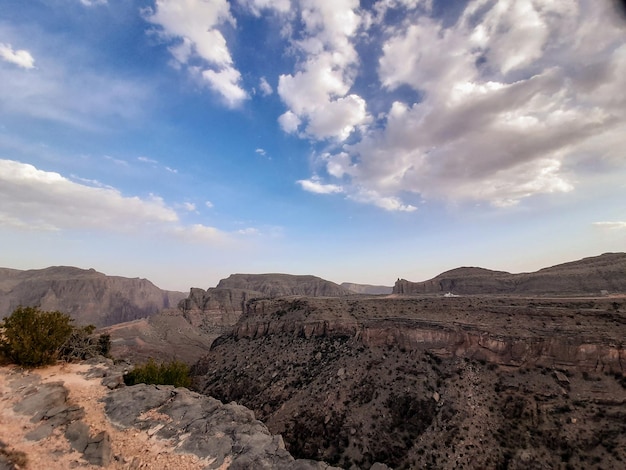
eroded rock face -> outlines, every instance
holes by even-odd
[[[354,293],[334,283],[315,276],[305,275],[275,274],[234,274],[226,278],[221,280],[217,286],[218,289],[243,289],[255,291],[263,293],[265,297],[299,296],[322,297],[335,297],[349,295]]]
[[[626,299],[534,299],[505,297],[429,298],[264,299],[251,302],[232,332],[215,340],[210,353],[196,365],[195,387],[226,402],[234,400],[254,410],[272,432],[282,434],[288,450],[296,457],[319,458],[344,468],[369,468],[379,461],[393,468],[459,468],[458,462],[471,462],[471,468],[526,468],[534,461],[543,468],[557,468],[565,461],[574,469],[587,469],[594,460],[617,466],[626,456],[621,447],[626,445],[626,375],[623,337],[626,333]]]
[[[192,325],[202,328],[209,329],[214,327],[231,326],[237,322],[247,303],[250,299],[267,297],[262,293],[258,291],[234,288],[212,288],[205,290],[198,288],[191,288],[188,298],[181,300],[178,304],[178,308]]]
[[[367,347],[396,347],[409,351],[429,350],[440,356],[465,357],[510,366],[531,365],[569,367],[613,373],[626,373],[626,349],[622,339],[626,333],[626,300],[621,303],[610,299],[587,300],[583,299],[533,301],[527,298],[436,298],[412,299],[408,298],[314,299],[310,298],[262,300],[249,303],[246,312],[232,330],[232,337],[254,339],[277,334],[287,334],[306,338],[327,336],[355,338]]]
[[[130,387],[121,388],[110,393],[105,402],[105,410],[111,420],[123,428],[132,427],[147,431],[149,435],[175,442],[178,452],[191,453],[208,460],[207,470],[227,467],[231,469],[329,469],[333,468],[321,462],[297,461],[286,451],[282,438],[271,434],[265,425],[256,419],[252,411],[235,403],[225,405],[215,399],[181,388],[140,384]]]
[[[161,290],[146,279],[135,279],[104,275],[92,269],[86,270],[70,267],[51,267],[45,269],[24,271],[8,269],[0,269],[0,317],[8,316],[17,306],[35,306],[48,311],[58,310],[68,314],[74,318],[77,324],[92,324],[96,326],[105,326],[153,315],[163,309],[176,306],[179,301],[185,297],[184,293]]]
[[[482,294],[579,295],[599,295],[604,291],[611,293],[626,293],[626,253],[607,253],[596,257],[592,257],[543,269],[533,273],[512,274],[505,272],[472,267],[460,268],[445,272],[430,280],[422,282],[412,282],[399,278],[392,291],[396,294],[441,294],[449,292],[464,295]]]
[[[394,287],[388,286],[375,285],[352,283],[344,282],[340,286],[352,292],[357,294],[376,295],[387,295],[392,293]]]

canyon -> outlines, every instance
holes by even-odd
[[[281,434],[293,457],[322,460],[343,468],[369,468],[377,461],[394,468],[578,468],[617,468],[626,457],[626,344],[626,298],[544,298],[500,296],[455,297],[284,298],[251,301],[232,331],[216,339],[207,355],[195,365],[194,388],[225,402],[236,401],[252,409],[272,433]]]
[[[151,307],[143,313],[138,301],[129,321],[118,323],[125,311],[94,313],[90,306],[103,299],[106,309],[114,305],[116,280],[105,284],[105,289],[96,290],[100,272],[50,267],[51,280],[39,279],[29,295],[18,270],[0,270],[0,305],[13,305],[18,293],[43,308],[69,307],[76,318],[96,320],[102,331],[111,335],[113,357],[139,362],[151,357],[182,360],[193,366],[193,389],[201,394],[249,408],[266,427],[263,436],[283,436],[278,450],[289,467],[294,462],[320,462],[346,469],[423,468],[444,469],[622,468],[626,456],[626,253],[607,253],[527,273],[515,274],[476,267],[461,267],[419,283],[399,279],[393,288],[344,283],[339,285],[317,277],[280,274],[234,274],[207,289],[191,288],[188,294],[153,291],[141,280],[135,280],[138,291],[118,295],[124,298],[162,299],[162,308]],[[220,449],[222,461],[230,461],[237,449]],[[58,282],[60,277],[75,277],[74,287],[68,279]]]

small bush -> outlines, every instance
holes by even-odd
[[[11,315],[2,321],[2,332],[0,336],[0,349],[7,358],[16,364],[28,367],[37,367],[52,364],[58,359],[61,348],[70,336],[73,330],[71,317],[58,311],[46,312],[34,307],[18,307]]]
[[[83,327],[75,327],[69,337],[63,345],[60,351],[60,358],[68,362],[88,359],[100,355],[107,357],[110,352],[110,335],[106,334],[102,334],[98,336],[94,335],[95,326],[90,325]]]
[[[143,383],[147,384],[166,385],[172,385],[176,387],[187,387],[191,386],[190,370],[189,366],[182,362],[174,360],[168,363],[157,364],[152,358],[144,364],[137,366],[130,372],[124,376],[124,381],[127,386]]]

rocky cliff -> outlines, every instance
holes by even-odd
[[[281,436],[271,434],[249,409],[234,403],[226,404],[183,388],[139,384],[131,387],[124,387],[120,365],[92,360],[89,364],[66,364],[28,371],[16,367],[0,366],[0,469],[43,469],[52,470],[105,468],[109,469],[180,470],[223,469],[333,470],[330,466],[321,462],[294,459],[285,449]]]
[[[392,293],[394,287],[387,286],[375,285],[352,283],[344,282],[340,286],[352,292],[357,294],[378,295],[387,295]]]
[[[598,295],[602,292],[615,293],[626,293],[626,253],[608,253],[601,255],[542,269],[532,273],[513,274],[506,272],[473,267],[464,267],[445,272],[428,281],[412,282],[399,278],[392,292],[396,294],[443,294],[448,292],[461,295],[486,294],[543,295]]]
[[[234,274],[220,281],[216,287],[218,289],[241,289],[260,292],[267,297],[276,297],[297,295],[300,296],[323,297],[335,297],[353,294],[354,293],[334,283],[315,276],[305,275],[275,274]]]
[[[622,343],[626,332],[626,302],[607,299],[534,300],[496,297],[492,298],[459,298],[413,299],[409,298],[317,299],[288,299],[260,300],[248,303],[246,312],[232,329],[232,337],[238,339],[256,339],[276,334],[284,334],[307,338],[318,337],[337,337],[352,338],[368,347],[396,347],[408,351],[428,350],[442,357],[463,357],[516,367],[523,366],[572,367],[584,370],[626,374],[626,346]]]
[[[282,434],[288,450],[297,458],[319,458],[343,468],[369,468],[376,460],[395,468],[558,468],[566,462],[571,469],[585,469],[600,461],[608,467],[619,466],[626,455],[626,374],[626,302],[624,298],[572,299],[538,299],[490,296],[486,297],[308,298],[252,300],[231,333],[216,339],[208,355],[195,366],[197,388],[225,402],[235,400],[253,410],[272,432]]]
[[[36,270],[26,270],[0,269],[0,317],[8,316],[17,306],[36,306],[46,310],[59,310],[72,316],[78,324],[92,324],[96,326],[104,326],[150,316],[165,308],[175,307],[179,301],[185,297],[184,293],[161,290],[149,281],[145,279],[108,276],[92,269],[86,270],[73,267],[59,266]]]

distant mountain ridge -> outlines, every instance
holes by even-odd
[[[47,310],[58,310],[68,314],[74,318],[76,324],[92,324],[96,326],[105,326],[150,316],[164,309],[176,306],[179,301],[186,297],[186,293],[162,290],[146,279],[109,276],[91,269],[83,269],[66,266],[54,266],[49,268],[30,270],[19,270],[0,267],[0,317],[8,316],[17,306],[35,306]]]
[[[312,275],[297,275],[273,273],[266,274],[232,274],[228,278],[220,280],[215,289],[239,289],[260,292],[270,297],[290,296],[294,295],[320,297],[334,297],[354,294],[353,293],[337,284]]]
[[[444,272],[432,279],[421,282],[413,282],[402,279],[397,280],[393,290],[393,294],[434,294],[450,292],[463,295],[480,294],[524,294],[543,295],[553,294],[576,295],[598,295],[605,291],[609,293],[626,293],[626,253],[607,253],[594,257],[590,257],[541,269],[535,272],[515,274],[474,267],[463,267]]]
[[[391,294],[394,288],[390,286],[375,285],[363,284],[345,282],[341,283],[341,287],[345,288],[356,294],[379,295]]]

